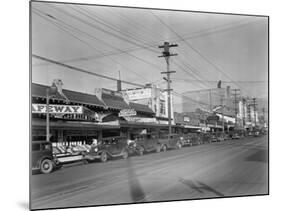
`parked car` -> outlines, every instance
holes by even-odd
[[[203,144],[207,143],[211,143],[211,134],[206,132],[202,132],[199,134],[201,138]]]
[[[93,145],[88,153],[85,154],[85,159],[88,161],[100,160],[101,162],[105,162],[109,159],[120,157],[124,159],[126,159],[129,155],[129,150],[126,137],[111,137],[109,138],[105,138],[100,141],[97,145]]]
[[[199,134],[195,133],[186,133],[188,134],[183,134],[182,143],[183,146],[189,146],[198,145],[202,143],[203,143],[203,139],[201,138]]]
[[[219,142],[219,140],[217,134],[214,132],[210,134],[210,138],[211,142]]]
[[[260,137],[262,134],[260,130],[255,130],[254,133],[254,137]]]
[[[54,161],[53,153],[52,149],[52,145],[50,142],[44,141],[33,141],[32,144],[32,170],[37,170],[39,169],[43,174],[47,174],[52,172],[56,165]]]
[[[152,133],[153,134],[139,134],[135,136],[134,136],[133,140],[135,141],[135,147],[134,149],[138,155],[142,155],[144,153],[151,152],[153,151],[160,152],[161,148],[161,144],[159,144],[157,135]]]
[[[239,134],[237,133],[233,133],[232,135],[232,139],[240,139],[241,138]]]
[[[161,146],[160,151],[166,151],[168,149],[178,149],[182,148],[183,144],[183,143],[179,135],[177,134],[169,134],[171,135],[165,134],[160,134],[160,136],[158,140],[158,142],[160,145]]]
[[[218,142],[226,141],[228,137],[227,136],[226,134],[222,132],[220,132],[216,133],[216,134]]]

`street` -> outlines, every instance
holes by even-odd
[[[79,164],[67,166],[50,174],[40,174],[32,175],[31,180],[32,187],[31,191],[32,207],[33,209],[57,207],[65,207],[142,202],[160,201],[231,196],[264,194],[268,194],[268,143],[267,136],[260,137],[249,137],[238,140],[233,140],[190,147],[185,147],[179,150],[172,150],[165,152],[155,153],[151,153],[141,156],[134,156],[130,157],[126,160],[121,159],[115,160],[111,160],[105,163],[97,162],[89,164]]]

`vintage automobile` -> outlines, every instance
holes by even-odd
[[[217,132],[216,134],[218,143],[219,142],[225,141],[229,138],[228,137],[225,133],[221,132]]]
[[[182,140],[181,139],[180,135],[176,134],[169,134],[171,135],[165,134],[160,134],[160,136],[158,140],[158,144],[161,146],[160,151],[166,151],[168,149],[178,149],[182,148],[183,144]]]
[[[143,155],[143,153],[154,152],[160,152],[161,148],[161,144],[158,143],[158,138],[156,134],[150,133],[152,134],[141,134],[135,135],[133,139],[135,143],[135,148],[132,150],[135,150],[138,155]]]
[[[217,135],[218,134],[214,132],[210,134],[210,138],[211,142],[219,142],[219,140]]]
[[[101,162],[105,162],[109,159],[120,157],[124,159],[126,159],[129,155],[129,150],[126,137],[122,137],[119,136],[115,137],[104,138],[95,145],[92,145],[90,151],[85,154],[85,159],[89,162],[96,160],[100,160]]]
[[[44,141],[33,141],[32,144],[32,166],[32,170],[40,170],[40,172],[44,174],[51,173],[56,166],[54,160],[52,148],[52,144],[50,142]]]
[[[207,143],[211,143],[211,137],[210,133],[205,132],[201,132],[200,134],[199,132],[199,137],[201,138],[201,142],[204,144]]]
[[[262,134],[260,130],[255,130],[254,133],[254,137],[260,137]]]
[[[240,133],[236,133],[236,132],[232,134],[231,138],[234,139],[240,139],[241,138],[239,134]]]
[[[198,145],[202,143],[203,143],[203,141],[198,133],[186,133],[188,134],[183,134],[182,137],[182,145],[185,146],[191,146]]]

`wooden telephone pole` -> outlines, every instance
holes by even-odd
[[[234,93],[233,92],[234,99],[235,113],[235,128],[237,128],[237,116],[238,112],[237,105],[238,101],[237,96],[239,95],[238,91],[239,93],[240,89],[233,89]]]
[[[171,91],[172,91],[170,83],[171,83],[170,76],[170,74],[177,72],[175,71],[170,71],[170,64],[169,60],[171,56],[177,56],[177,54],[170,53],[169,49],[172,47],[176,47],[179,45],[175,44],[171,44],[168,42],[164,42],[164,45],[159,46],[159,48],[163,48],[164,49],[161,56],[157,56],[160,57],[164,57],[167,65],[167,71],[165,72],[161,72],[161,74],[165,74],[168,76],[163,78],[163,79],[167,81],[167,89],[164,91],[167,91],[168,95],[168,116],[169,132],[169,136],[172,132],[171,121]],[[169,138],[170,140],[170,135]]]

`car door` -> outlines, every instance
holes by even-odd
[[[116,156],[117,155],[121,154],[122,148],[122,143],[121,139],[115,138],[117,139],[112,140],[112,145],[111,143],[110,149],[111,151],[110,152],[111,154]]]
[[[154,145],[154,141],[152,135],[151,134],[147,134],[145,137],[145,139],[146,145],[149,151],[151,151],[155,149]]]
[[[40,160],[41,156],[42,152],[41,154],[40,148],[40,144],[36,143],[32,143],[32,168],[37,168],[38,166],[38,161]]]

